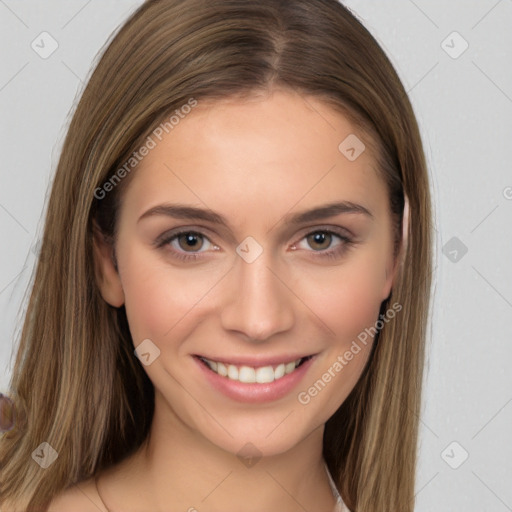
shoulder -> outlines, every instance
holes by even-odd
[[[102,503],[95,486],[94,479],[90,478],[66,489],[57,495],[51,502],[46,512],[99,512],[107,512]]]

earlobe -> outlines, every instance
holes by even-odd
[[[388,299],[391,293],[394,282],[397,269],[398,265],[396,263],[391,269],[386,266],[385,275],[385,284],[383,294],[380,300],[384,300]]]
[[[114,248],[112,244],[105,240],[104,236],[99,229],[95,226],[93,238],[94,263],[96,280],[102,296],[105,301],[112,306],[119,307],[124,304],[124,293],[118,270],[116,267],[114,256]]]

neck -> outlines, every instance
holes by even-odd
[[[163,408],[156,406],[150,434],[142,447],[132,456],[122,462],[118,472],[107,477],[110,491],[102,493],[105,503],[110,510],[141,510],[164,511],[171,505],[173,510],[194,511],[253,512],[269,511],[292,512],[311,510],[322,512],[332,512],[335,503],[322,455],[323,424],[291,449],[279,454],[259,458],[252,445],[248,444],[236,455],[220,448],[183,423]]]

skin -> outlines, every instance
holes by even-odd
[[[243,100],[233,98],[212,103],[200,102],[141,162],[123,196],[116,249],[118,272],[113,265],[111,249],[96,238],[94,247],[101,271],[100,288],[103,298],[115,308],[125,304],[134,346],[149,338],[160,349],[160,356],[144,368],[155,387],[155,413],[148,442],[134,455],[99,476],[99,490],[110,510],[139,511],[187,510],[236,512],[333,510],[334,501],[323,466],[322,443],[324,425],[353,389],[366,363],[371,347],[371,341],[305,406],[296,397],[324,375],[364,329],[376,324],[381,302],[389,296],[398,266],[392,254],[392,228],[386,186],[374,170],[374,159],[367,148],[355,161],[349,161],[337,147],[352,132],[364,139],[343,116],[318,99],[279,89],[265,95]],[[279,400],[255,405],[236,402],[212,388],[200,372],[192,354],[235,356],[298,354],[318,354],[297,388]],[[146,210],[166,202],[211,209],[227,218],[228,228],[208,221],[155,215],[137,221]],[[373,217],[358,213],[344,213],[292,226],[285,216],[337,201],[350,201],[368,208]],[[204,234],[191,249],[183,237],[158,248],[153,244],[159,236],[180,227]],[[250,264],[235,253],[238,245],[251,235],[264,251]],[[255,446],[262,457],[253,467],[244,466],[236,455],[247,442]],[[321,243],[307,236],[330,229],[351,236],[354,243],[347,245],[335,235]],[[90,480],[81,486],[101,508]],[[185,261],[176,258],[177,253],[198,255],[197,260]],[[320,253],[334,252],[332,259]]]

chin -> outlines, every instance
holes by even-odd
[[[323,429],[319,429],[325,422],[312,415],[313,411],[307,412],[298,407],[285,409],[277,413],[273,411],[255,411],[251,414],[243,412],[237,418],[234,412],[231,418],[223,417],[222,426],[210,420],[196,426],[197,432],[214,445],[242,459],[254,457],[270,457],[285,453],[293,449],[307,438],[313,440],[310,435],[317,429],[321,438],[323,434]]]

